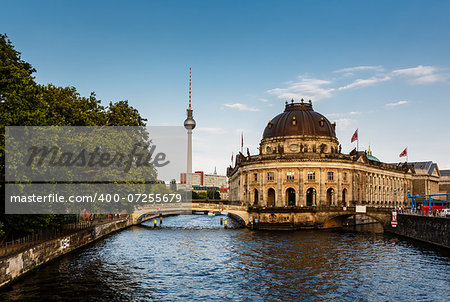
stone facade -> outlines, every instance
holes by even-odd
[[[335,123],[331,124],[325,117],[313,110],[311,104],[301,103],[286,104],[286,109],[267,124],[260,146],[260,154],[245,156],[241,153],[237,155],[235,166],[228,168],[227,175],[229,179],[230,192],[229,197],[231,201],[239,201],[247,205],[266,207],[295,207],[332,205],[337,206],[367,205],[381,207],[406,206],[409,202],[407,196],[413,189],[414,168],[407,164],[389,164],[381,162],[369,153],[353,151],[349,154],[343,154],[338,140],[335,134]]]
[[[380,163],[371,163],[364,152],[352,155],[337,154],[329,155],[308,154],[282,155],[260,155],[241,158],[234,169],[229,169],[230,177],[230,201],[241,201],[249,205],[256,205],[264,207],[305,206],[320,206],[325,205],[346,206],[359,204],[391,207],[395,205],[403,206],[408,203],[407,195],[412,189],[412,174],[408,168]]]

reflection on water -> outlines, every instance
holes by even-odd
[[[153,231],[152,225],[133,227],[110,236],[48,265],[1,292],[1,297],[7,300],[83,300],[87,301],[198,300],[204,301],[219,300],[243,301],[262,300],[266,301],[307,300],[383,301],[396,300],[446,301],[448,296],[450,263],[448,255],[389,235],[364,232],[358,233],[341,231],[293,231],[289,232],[261,231],[250,231],[246,229],[233,229],[234,225],[228,217],[230,229],[224,230],[220,223],[220,216],[194,216],[165,217],[161,227]]]
[[[345,226],[344,224],[343,229],[343,230],[347,231],[360,232],[375,233],[380,234],[384,232],[383,227],[380,223],[370,223],[368,224],[364,224]]]

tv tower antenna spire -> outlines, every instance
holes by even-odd
[[[196,124],[195,120],[193,118],[193,111],[191,105],[191,68],[189,68],[189,105],[187,111],[187,117],[185,121],[184,122],[184,126],[187,130],[188,139],[187,152],[187,176],[188,184],[190,184],[191,177],[192,171],[192,130],[195,128]]]
[[[191,108],[191,68],[189,68],[189,108]]]

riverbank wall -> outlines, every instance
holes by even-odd
[[[397,219],[398,223],[397,227],[389,227],[388,231],[394,234],[406,237],[436,245],[449,249],[450,249],[450,219],[448,218],[425,216],[406,214],[398,214]]]
[[[132,217],[126,218],[96,225],[69,235],[40,243],[23,251],[0,260],[0,288],[8,284],[17,278],[22,276],[27,273],[32,271],[39,266],[77,249],[109,234],[136,224]]]

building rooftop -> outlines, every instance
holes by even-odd
[[[335,130],[335,124],[331,124],[327,118],[321,114],[313,110],[312,103],[307,103],[303,102],[299,103],[294,103],[292,99],[292,103],[286,103],[285,111],[279,114],[268,122],[263,134],[263,139],[272,137],[293,136],[301,135],[314,136],[325,136],[336,137]]]
[[[450,176],[450,170],[440,170],[441,177],[442,176]]]

